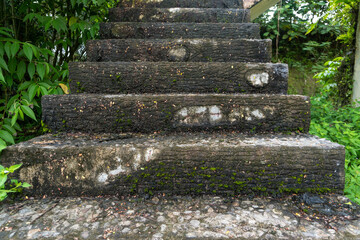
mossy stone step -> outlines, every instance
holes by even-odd
[[[91,62],[122,61],[151,61],[156,62],[160,61],[183,62],[270,62],[272,53],[271,44],[271,40],[245,39],[224,40],[224,39],[135,39],[112,39],[108,40],[91,40],[86,43],[87,56],[87,60]]]
[[[2,152],[1,161],[7,165],[23,163],[22,168],[18,171],[20,180],[28,182],[33,185],[32,194],[40,196],[53,196],[114,195],[167,193],[172,194],[227,194],[231,195],[245,193],[256,194],[260,193],[317,191],[342,193],[344,186],[344,162],[345,152],[344,147],[326,140],[307,135],[293,136],[266,135],[256,136],[247,136],[239,134],[198,134],[186,133],[166,136],[156,135],[94,135],[74,134],[46,135],[9,147]]]
[[[118,7],[144,7],[173,8],[178,7],[185,8],[243,8],[243,0],[121,0]]]
[[[43,120],[50,130],[57,131],[95,133],[112,133],[135,132],[151,133],[159,131],[206,131],[225,130],[249,132],[288,132],[293,131],[308,132],[310,120],[310,97],[302,96],[276,95],[248,94],[161,94],[123,95],[77,94],[75,95],[50,95],[42,97]]]
[[[218,23],[243,23],[250,22],[250,10],[238,9],[205,8],[113,8],[109,10],[109,18],[110,22],[188,22],[203,23],[207,22]]]
[[[111,23],[100,23],[100,35],[102,39],[126,39],[130,38],[137,39],[165,39],[188,38],[213,38],[236,39],[243,38],[256,39],[260,39],[260,28],[258,24],[252,23],[149,23],[127,22],[115,22]]]
[[[72,94],[81,93],[105,93],[109,94],[130,93],[258,93],[287,94],[288,68],[286,64],[258,63],[237,63],[232,62],[228,63],[218,62],[207,63],[197,62],[184,63],[170,62],[73,62],[69,64],[70,76],[70,89]]]

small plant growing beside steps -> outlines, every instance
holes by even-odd
[[[8,193],[18,193],[22,192],[23,188],[27,188],[31,186],[30,184],[25,182],[23,183],[16,181],[18,180],[12,179],[10,180],[9,189],[6,189],[7,186],[6,183],[8,179],[8,174],[12,173],[18,169],[23,165],[21,164],[17,164],[19,165],[15,165],[8,167],[10,168],[6,168],[1,165],[0,166],[0,201],[2,201],[6,199],[8,195]]]

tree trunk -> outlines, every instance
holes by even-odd
[[[354,103],[358,106],[360,105],[359,103],[356,103],[356,101],[360,101],[360,5],[359,3],[359,7],[358,22],[356,32],[356,49],[355,58],[354,75],[353,77],[354,81],[353,88],[353,92],[352,99]]]

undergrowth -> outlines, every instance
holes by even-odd
[[[346,174],[345,181],[345,195],[355,202],[360,204],[360,162],[359,158],[360,154],[360,107],[357,107],[349,105],[341,107],[335,107],[333,102],[329,100],[329,95],[325,87],[318,96],[312,97],[312,101],[310,134],[316,135],[322,138],[325,138],[333,142],[335,142],[345,146],[346,151],[345,170]]]

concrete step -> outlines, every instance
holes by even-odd
[[[260,28],[258,24],[250,23],[149,23],[127,22],[114,22],[110,23],[101,23],[100,28],[100,35],[102,39],[125,39],[129,38],[138,39],[165,39],[188,38],[188,39],[195,38],[211,38],[240,39],[238,38],[256,39],[260,39]]]
[[[237,134],[197,134],[186,133],[166,136],[158,135],[90,135],[74,134],[46,135],[9,147],[2,152],[1,163],[7,165],[23,163],[23,167],[19,171],[20,179],[33,185],[33,194],[40,196],[76,196],[91,195],[96,196],[104,194],[114,195],[167,193],[178,194],[230,194],[249,193],[296,192],[309,191],[342,193],[344,186],[344,164],[345,152],[344,147],[326,140],[307,135],[293,136],[266,135],[262,136],[248,136]]]
[[[146,40],[140,39],[112,39],[108,40],[91,40],[86,43],[87,56],[87,60],[91,62],[124,61],[150,61],[155,62],[160,61],[183,62],[270,62],[272,50],[271,46],[272,44],[271,40],[239,39],[230,40],[216,39],[150,39]]]
[[[233,130],[245,132],[282,132],[295,131],[308,132],[310,120],[310,102],[309,97],[303,96],[275,95],[247,94],[163,94],[155,95],[151,94],[133,95],[105,95],[78,94],[74,95],[51,95],[42,97],[43,120],[51,130],[55,131],[97,133],[112,133],[135,132],[151,133],[165,131],[196,131]]]
[[[145,1],[141,0],[123,0],[119,2],[119,7],[145,7],[149,8],[153,7],[164,8],[243,8],[243,0],[210,0],[212,1],[206,0],[161,0],[163,1],[155,0],[149,0]]]
[[[109,94],[130,93],[236,93],[256,93],[287,94],[288,68],[286,64],[258,63],[254,64],[250,63],[224,63],[220,62],[204,63],[198,62],[184,63],[162,62],[73,62],[69,64],[70,76],[70,89],[72,94],[79,93],[105,93]]]
[[[109,10],[109,18],[110,22],[188,22],[203,23],[207,22],[218,23],[243,23],[250,22],[250,10],[238,9],[205,8],[114,8]]]

